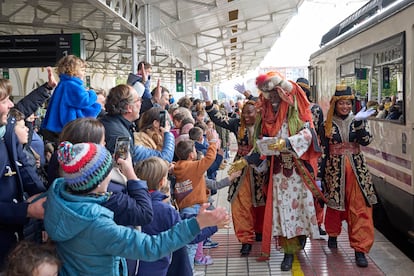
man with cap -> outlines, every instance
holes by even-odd
[[[307,98],[310,103],[310,108],[312,115],[312,119],[316,133],[317,133],[319,137],[319,132],[323,125],[324,117],[322,109],[318,104],[314,103],[311,99],[311,93],[309,83],[306,78],[298,78],[296,82],[302,89],[305,93]],[[319,231],[320,235],[326,235],[326,231],[323,230],[321,226],[323,224],[324,216],[324,201],[318,201],[315,197],[314,201]],[[320,189],[322,189],[320,179],[317,179],[316,181]],[[313,176],[317,177],[317,173]],[[319,172],[319,167],[318,170]]]
[[[202,228],[219,224],[228,224],[229,216],[223,208],[217,208],[213,211],[207,211],[207,203],[201,207],[197,217],[182,221],[169,230],[157,235],[150,236],[132,228],[118,225],[113,220],[113,212],[101,205],[112,195],[106,191],[111,178],[112,160],[110,152],[102,145],[91,143],[83,143],[75,144],[65,141],[60,144],[58,150],[58,158],[62,171],[63,177],[54,181],[47,194],[48,198],[45,204],[45,228],[51,239],[56,242],[58,254],[62,261],[63,265],[59,275],[120,275],[124,276],[128,275],[125,258],[149,261],[155,261],[192,241]],[[124,159],[118,158],[117,162],[119,167],[129,180],[138,180],[132,165],[130,154]]]
[[[360,145],[365,146],[369,145],[373,138],[368,129],[367,118],[375,113],[375,110],[367,110],[363,109],[354,116],[351,112],[354,98],[350,87],[343,85],[338,85],[334,94],[330,101],[330,106],[324,126],[321,130],[321,145],[324,150],[320,168],[320,176],[325,186],[325,196],[327,200],[327,208],[325,218],[325,227],[328,234],[328,248],[337,249],[337,236],[341,234],[342,220],[346,220],[348,225],[348,233],[351,247],[355,250],[355,256],[356,264],[360,267],[367,267],[368,263],[365,256],[369,251],[374,241],[374,228],[372,216],[372,205],[378,202],[374,189],[372,179],[363,155],[360,149]]]
[[[306,237],[319,238],[319,234],[316,219],[315,210],[313,206],[313,196],[323,199],[323,195],[317,187],[312,173],[317,172],[317,161],[320,154],[308,101],[302,89],[294,82],[288,81],[278,72],[270,72],[256,77],[256,84],[261,93],[258,101],[261,121],[256,123],[254,136],[256,140],[255,150],[248,156],[232,164],[231,171],[244,166],[248,163],[253,164],[267,158],[270,164],[269,174],[269,181],[265,190],[266,200],[262,241],[262,254],[258,261],[269,260],[270,254],[271,238],[277,236],[284,252],[284,258],[281,264],[281,271],[289,271],[292,267],[294,254],[302,248],[303,241]]]

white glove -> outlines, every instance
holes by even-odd
[[[369,108],[371,109],[366,110],[366,107],[364,107],[355,115],[354,120],[356,121],[360,121],[365,120],[369,117],[371,116],[376,112],[375,109]]]
[[[225,101],[227,102],[224,102],[224,107],[227,113],[232,113],[233,111],[233,109],[229,102]]]
[[[200,92],[202,93],[202,98],[203,96],[204,101],[207,101],[205,102],[210,101],[211,103],[211,99],[207,90],[203,87],[199,87]]]
[[[242,94],[246,91],[245,85],[242,83],[240,84],[235,84],[234,89],[238,92]]]

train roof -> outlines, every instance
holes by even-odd
[[[311,55],[310,59],[334,47],[340,43],[364,31],[386,19],[413,4],[414,4],[414,1],[410,0],[372,0],[354,13],[336,25],[328,32],[323,36],[320,44],[321,48]]]

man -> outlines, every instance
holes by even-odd
[[[29,166],[27,157],[23,151],[22,145],[17,142],[17,137],[14,130],[15,118],[8,119],[8,112],[14,105],[10,100],[12,89],[10,81],[6,79],[0,79],[0,174],[0,183],[1,187],[0,194],[0,266],[2,266],[9,252],[19,240],[23,238],[23,227],[28,222],[28,218],[35,218],[42,219],[44,213],[43,204],[46,198],[33,201],[37,194],[46,190],[43,184],[37,175],[34,166]],[[27,198],[26,194],[32,197]]]
[[[145,88],[144,93],[142,96],[143,99],[150,99],[151,97],[150,88],[151,84],[150,79],[150,75],[152,71],[152,67],[151,64],[145,61],[140,61],[137,67],[137,73],[135,74],[129,74],[127,82],[127,84],[132,86],[137,90],[134,86],[136,82],[143,84]]]
[[[103,116],[100,120],[105,127],[105,134],[106,146],[111,153],[114,153],[116,141],[118,137],[130,137],[131,155],[134,163],[152,156],[158,156],[171,163],[174,153],[174,148],[175,144],[173,135],[169,132],[170,126],[168,120],[166,123],[166,127],[161,129],[164,135],[164,142],[162,152],[141,146],[134,145],[134,138],[133,133],[135,130],[135,126],[134,122],[139,118],[142,98],[143,89],[140,89],[141,93],[140,94],[132,87],[128,85],[122,84],[111,89],[107,97],[105,107],[107,114]]]
[[[261,92],[258,102],[261,120],[255,128],[256,145],[257,151],[232,164],[231,172],[249,164],[260,165],[262,160],[256,156],[267,156],[270,164],[269,177],[269,182],[267,186],[265,211],[262,241],[262,255],[258,261],[269,260],[271,237],[277,235],[285,255],[280,267],[283,272],[291,270],[295,252],[300,250],[304,239],[308,236],[319,239],[319,234],[316,219],[315,210],[313,206],[313,194],[323,197],[316,185],[315,180],[311,175],[317,171],[317,161],[319,156],[316,137],[314,130],[308,102],[303,92],[296,83],[285,80],[278,72],[269,72],[256,78],[256,85]]]

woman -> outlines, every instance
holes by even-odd
[[[351,247],[355,250],[356,264],[360,267],[367,267],[368,263],[364,253],[368,253],[374,241],[374,229],[372,215],[372,204],[378,203],[373,186],[372,180],[363,155],[360,149],[360,145],[365,146],[369,145],[373,139],[367,127],[366,119],[373,114],[375,110],[361,111],[355,116],[351,114],[354,97],[351,92],[351,88],[339,84],[330,102],[330,107],[321,136],[321,144],[324,150],[324,154],[322,159],[320,176],[325,185],[325,196],[327,200],[327,207],[325,218],[325,228],[329,236],[328,247],[333,249],[337,248],[337,238],[340,234],[342,220],[346,220],[348,224],[348,233]]]
[[[249,256],[254,241],[261,241],[265,200],[262,188],[262,184],[266,183],[266,172],[259,172],[248,166],[243,171],[242,176],[233,181],[229,188],[229,192],[228,199],[231,204],[233,223],[235,232],[238,239],[242,244],[240,252],[242,256]],[[203,96],[206,101],[206,110],[210,118],[216,125],[229,130],[234,133],[237,138],[238,148],[234,161],[238,160],[249,153],[252,149],[254,144],[254,139],[253,135],[257,112],[254,101],[250,100],[244,104],[240,118],[229,118],[217,109],[213,107],[212,102],[208,100],[208,96],[203,94]]]
[[[162,150],[163,146],[164,137],[162,132],[160,129],[160,113],[163,109],[160,107],[152,107],[152,108],[144,112],[141,116],[139,120],[139,132],[134,133],[135,145],[141,145],[153,149]]]

